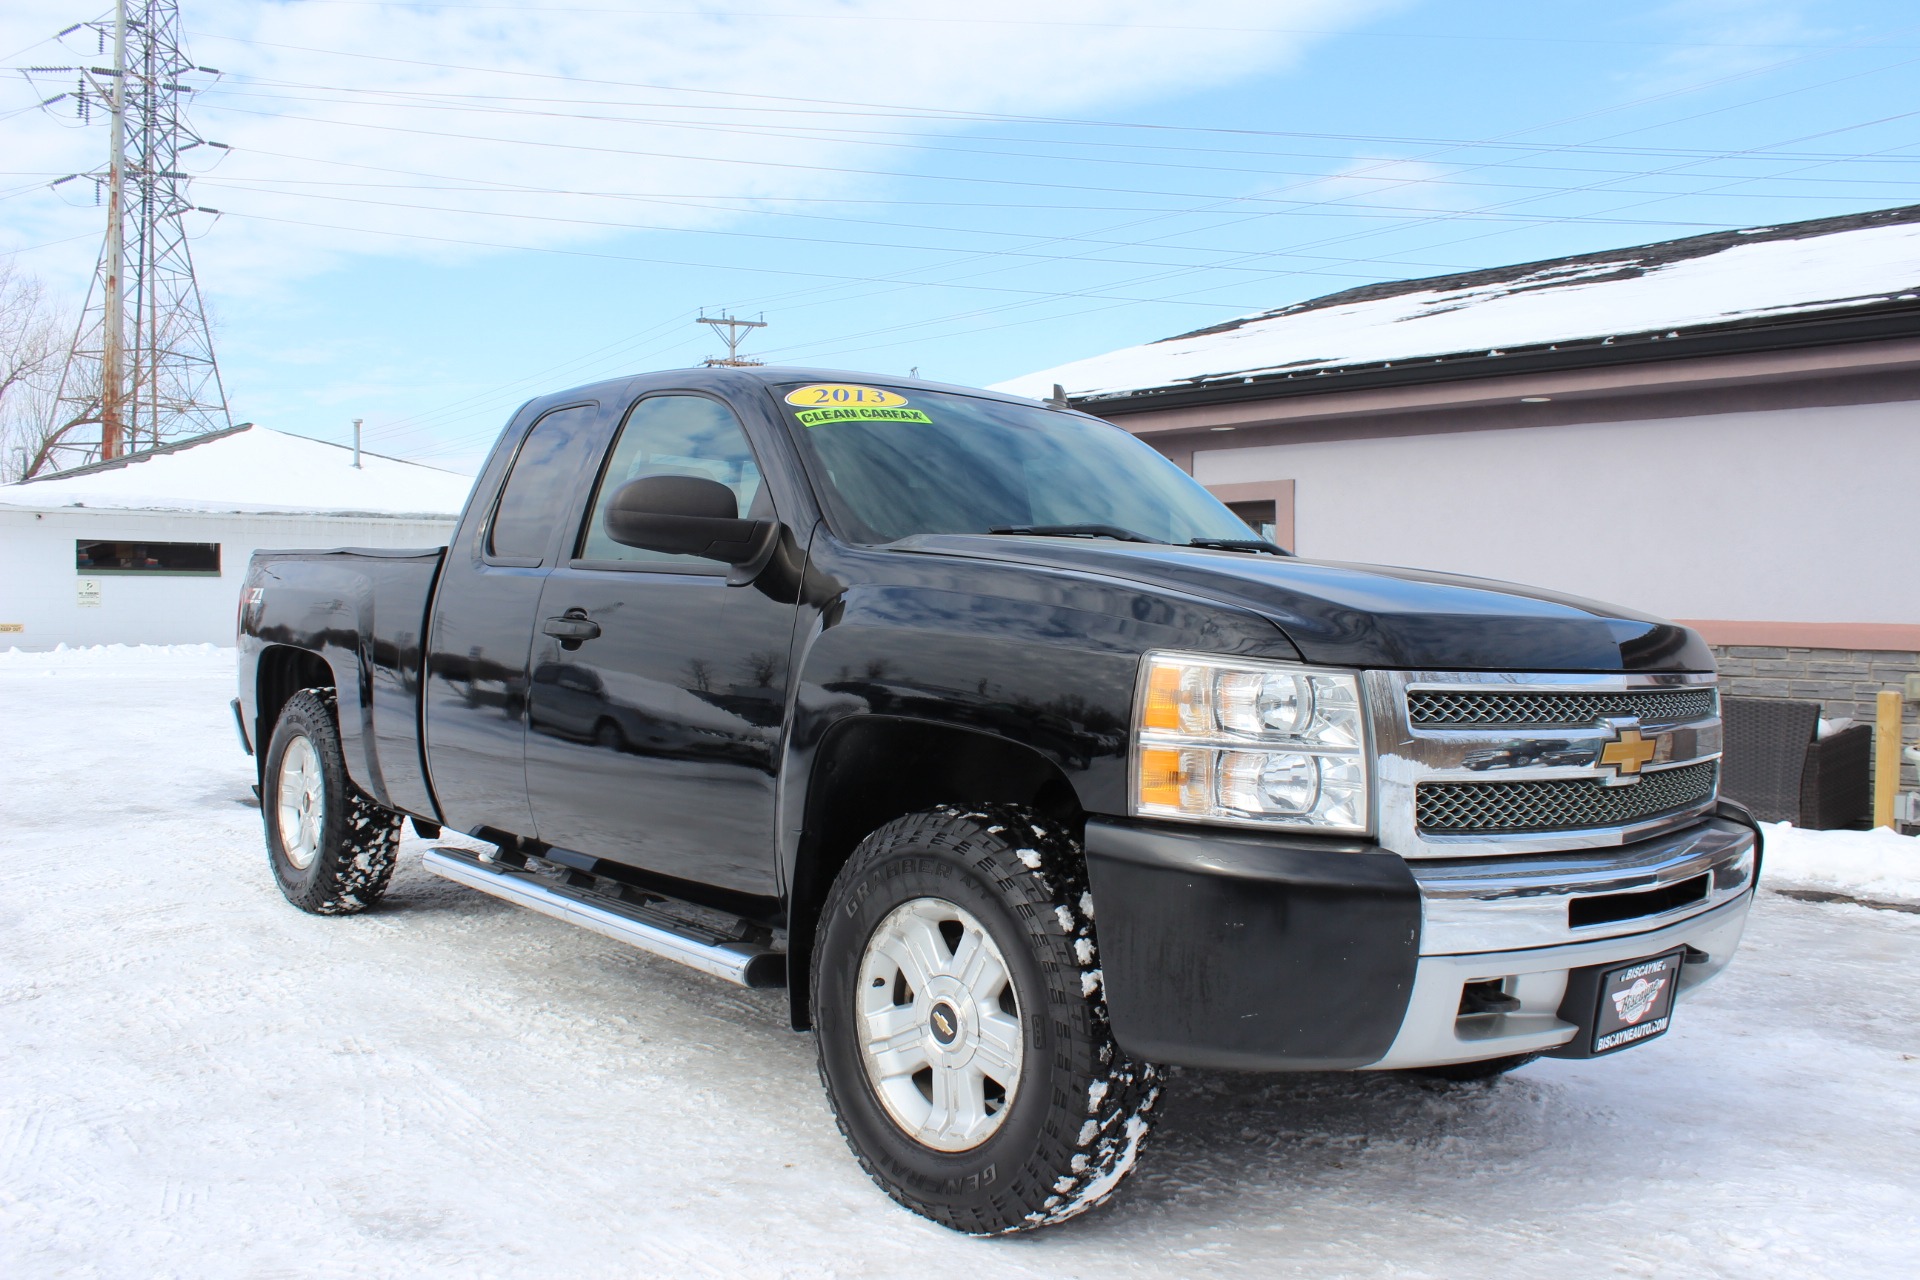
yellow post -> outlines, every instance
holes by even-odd
[[[1873,822],[1875,827],[1892,827],[1894,823],[1895,796],[1898,788],[1902,729],[1902,695],[1899,691],[1883,690],[1878,694],[1874,756],[1874,811]]]

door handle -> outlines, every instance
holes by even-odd
[[[578,612],[562,616],[546,618],[542,629],[545,634],[559,638],[564,643],[571,642],[575,644],[601,636],[601,626]]]

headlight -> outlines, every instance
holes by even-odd
[[[1365,723],[1356,673],[1172,652],[1147,653],[1136,703],[1133,755],[1133,808],[1136,815],[1349,833],[1367,832],[1370,813]]]

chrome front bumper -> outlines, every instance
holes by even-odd
[[[1424,920],[1415,980],[1401,1028],[1387,1053],[1368,1070],[1435,1065],[1554,1050],[1570,1041],[1579,1029],[1558,1016],[1572,970],[1690,948],[1678,988],[1682,996],[1723,970],[1741,938],[1756,876],[1757,839],[1752,829],[1725,819],[1714,819],[1689,830],[1614,850],[1411,864],[1422,896]],[[1463,990],[1468,983],[1495,982],[1520,1005],[1510,1012],[1461,1014]],[[1704,877],[1703,893],[1695,900],[1593,924],[1575,923],[1583,917],[1635,912],[1635,894],[1658,907]]]
[[[1638,933],[1708,911],[1739,898],[1753,886],[1756,837],[1749,827],[1718,817],[1673,834],[1618,848],[1409,863],[1423,900],[1422,956],[1555,946]],[[1691,885],[1704,890],[1699,898],[1657,911],[1660,891]],[[1601,923],[1575,923],[1586,915],[1619,915]]]

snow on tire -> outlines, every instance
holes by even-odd
[[[269,862],[282,894],[294,905],[312,914],[337,915],[365,911],[384,893],[395,867],[403,817],[377,804],[355,786],[348,775],[339,741],[334,690],[323,687],[298,691],[286,704],[275,726],[264,762],[261,804]]]
[[[843,1135],[868,1174],[900,1204],[960,1232],[993,1236],[1058,1223],[1105,1202],[1134,1166],[1153,1121],[1162,1081],[1153,1065],[1129,1061],[1111,1038],[1083,851],[1067,832],[1021,809],[941,807],[891,821],[865,838],[836,879],[823,910],[811,975],[820,1072]]]

